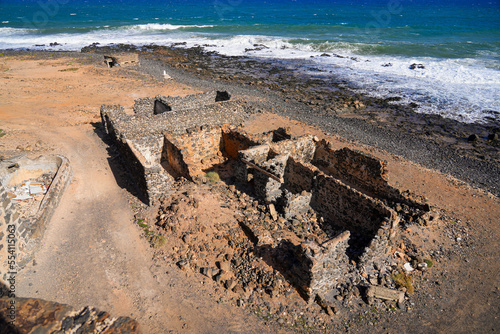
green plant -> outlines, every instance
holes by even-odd
[[[296,319],[294,323],[295,327],[301,328],[305,329],[307,326],[307,322],[305,318],[301,316]]]
[[[6,135],[6,132],[2,129],[0,129],[0,138]]]
[[[136,221],[137,225],[142,228],[146,237],[149,237],[153,232],[152,233],[149,229],[149,225],[144,221],[146,220],[141,218],[141,219],[137,218]]]
[[[220,181],[220,179],[219,175],[215,172],[207,172],[205,176],[211,184],[212,183],[216,183]]]
[[[147,228],[148,226],[145,222],[144,224],[145,219],[144,219],[140,218],[142,219],[137,219],[136,222],[141,228]]]
[[[58,70],[61,72],[76,71],[80,69],[78,68],[66,68],[68,69],[64,69]]]
[[[153,248],[158,249],[162,247],[166,244],[166,237],[162,235],[156,235],[151,238],[150,242]]]
[[[414,288],[412,284],[413,283],[413,279],[411,275],[407,275],[403,272],[399,272],[392,275],[393,280],[395,284],[399,287],[405,287],[408,293],[411,294],[414,292]]]
[[[266,312],[268,313],[264,316],[263,317],[264,320],[269,321],[273,318],[272,314],[270,312]]]
[[[429,259],[424,259],[424,261],[427,265],[427,268],[431,268],[433,266],[433,262]]]

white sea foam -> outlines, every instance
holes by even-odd
[[[144,24],[128,26],[123,26],[119,29],[134,30],[159,31],[178,30],[176,29],[187,28],[200,28],[213,27],[213,25],[178,25],[166,24],[154,23],[150,23],[148,24]]]
[[[14,39],[18,36],[27,34],[32,33],[37,30],[33,29],[18,28],[4,27],[0,27],[0,42],[5,38],[7,39],[12,36],[13,40]]]
[[[485,66],[485,61],[470,58],[461,59],[413,58],[381,56],[365,56],[356,54],[361,45],[351,44],[328,43],[324,45],[310,44],[293,44],[279,37],[239,36],[224,42],[218,41],[211,49],[230,56],[245,54],[259,57],[288,59],[307,59],[309,66],[296,69],[312,75],[318,75],[318,69],[326,76],[333,74],[344,78],[353,86],[370,95],[379,97],[396,96],[402,97],[404,103],[414,102],[419,105],[418,112],[437,114],[467,123],[487,121],[487,117],[499,120],[500,104],[500,72],[497,68]],[[330,50],[329,57],[320,57],[325,49]],[[422,64],[424,68],[411,68],[411,64]],[[266,45],[265,49],[253,47],[255,44]]]

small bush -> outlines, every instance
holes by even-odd
[[[405,287],[408,293],[411,294],[414,292],[414,288],[412,284],[413,283],[413,279],[411,275],[407,275],[403,272],[401,272],[392,275],[393,280],[398,287]]]
[[[205,176],[210,183],[216,183],[220,181],[220,179],[219,175],[215,172],[208,172]]]
[[[424,259],[424,261],[427,265],[427,268],[431,268],[433,266],[433,262],[429,259]]]
[[[153,248],[158,249],[162,247],[166,244],[166,237],[162,235],[156,235],[151,238],[151,244]]]
[[[2,129],[0,129],[0,138],[6,135],[6,132]]]

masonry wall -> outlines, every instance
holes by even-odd
[[[47,226],[57,207],[64,191],[69,183],[72,175],[72,171],[69,162],[65,157],[59,156],[50,156],[53,160],[57,162],[58,168],[57,172],[35,215],[28,217],[21,217],[16,210],[16,207],[8,197],[7,190],[1,182],[0,185],[0,280],[5,279],[5,274],[10,270],[8,261],[15,261],[15,271],[24,268],[26,264],[32,260],[36,252],[41,246],[41,242]],[[9,244],[10,246],[13,253],[9,253]],[[8,258],[14,254],[14,259]]]
[[[275,143],[270,144],[272,151],[276,154],[288,154],[295,159],[306,162],[312,162],[316,148],[316,145],[313,139],[313,136],[305,136],[294,139],[283,140]]]
[[[284,183],[285,187],[293,193],[300,193],[303,191],[311,192],[313,188],[313,184],[315,176],[320,172],[315,166],[305,163],[298,161],[292,157],[290,157],[287,162],[284,175]]]
[[[311,207],[321,214],[326,220],[336,227],[341,227],[355,233],[353,237],[358,239],[359,247],[366,247],[382,224],[383,219],[391,216],[390,211],[380,202],[373,199],[346,185],[330,176],[320,174],[316,176],[316,182],[311,203]]]
[[[163,155],[167,160],[172,168],[181,175],[191,179],[202,172],[203,168],[209,167],[212,160],[217,160],[222,156],[224,149],[224,145],[221,127],[207,126],[202,126],[204,127],[188,129],[185,134],[178,136],[173,136],[169,134],[165,134],[165,147]]]
[[[239,152],[247,149],[252,146],[259,144],[250,138],[247,134],[240,132],[234,131],[226,127],[224,128],[222,133],[224,145],[225,152],[224,152],[226,156],[232,159],[237,159]]]
[[[190,174],[189,169],[184,160],[184,152],[180,149],[165,136],[164,147],[162,153],[162,165],[168,164],[169,172],[173,174],[174,177],[181,177],[190,178]]]
[[[345,148],[338,150],[333,150],[327,141],[323,140],[317,144],[317,146],[313,161],[312,163],[327,174],[339,179],[371,195],[375,194],[385,197],[390,196],[387,181],[387,162],[374,158],[362,153]]]
[[[256,164],[264,162],[268,157],[270,149],[269,145],[260,145],[238,152],[238,158],[234,168],[235,177],[238,182],[247,183],[249,173],[253,175],[253,169],[246,163],[243,160]],[[262,175],[262,179],[266,179],[266,175]]]
[[[344,281],[349,270],[349,259],[346,250],[348,246],[350,231],[346,231],[321,245],[319,245],[311,241],[305,241],[297,247],[293,247],[298,264],[292,267],[292,277],[295,277],[295,285],[308,301],[314,300],[317,295],[323,296],[330,292],[338,284]]]
[[[312,197],[312,193],[304,190],[300,193],[293,193],[289,191],[285,188],[282,192],[282,197],[278,201],[278,207],[284,218],[289,219],[301,214],[305,213],[309,210]]]
[[[282,180],[288,158],[286,155],[279,155],[258,165],[268,173],[265,173],[260,170],[256,169],[253,171],[254,179],[254,189],[257,196],[268,202],[274,202],[282,196]],[[275,178],[270,177],[269,174],[275,175]],[[276,180],[280,178],[280,181]]]

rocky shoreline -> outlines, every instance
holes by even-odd
[[[274,102],[258,106],[263,110],[280,114],[319,127],[324,131],[337,134],[346,139],[379,148],[430,168],[447,173],[471,185],[485,189],[496,195],[500,195],[500,142],[498,138],[500,131],[500,120],[493,118],[486,124],[468,124],[434,115],[417,113],[415,104],[397,104],[400,98],[394,97],[383,99],[370,97],[359,93],[340,77],[329,77],[298,74],[285,63],[278,60],[256,59],[245,57],[229,57],[205,51],[203,47],[187,48],[176,45],[169,47],[152,45],[139,48],[132,45],[119,45],[103,47],[91,45],[82,49],[82,53],[139,52],[141,57],[141,65],[138,70],[162,79],[164,69],[176,80],[201,89],[228,89],[237,93],[253,96],[264,96]]]

